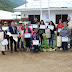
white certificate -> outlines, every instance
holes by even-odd
[[[18,37],[17,39],[18,35],[16,34],[12,34],[13,39],[17,42],[18,41]]]
[[[30,38],[31,36],[31,34],[29,33],[25,33],[25,38]]]
[[[2,30],[7,30],[9,28],[7,27],[2,27]]]
[[[54,26],[48,25],[48,28],[52,30],[54,30]]]
[[[4,40],[0,43],[3,45],[8,45],[8,43],[7,39]]]
[[[33,23],[33,28],[38,28],[38,25],[34,24]]]
[[[66,38],[67,37],[62,37],[62,42],[68,42],[68,37]]]
[[[13,35],[9,32],[7,32],[7,35],[11,36]]]
[[[39,45],[39,40],[33,40],[32,43],[33,41],[33,45]]]
[[[59,28],[58,29],[59,34],[60,32],[60,31],[63,29]]]
[[[40,29],[45,29],[46,26],[44,25],[40,25]]]
[[[33,26],[29,26],[29,28],[33,29]]]

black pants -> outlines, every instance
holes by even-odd
[[[70,42],[70,46],[72,49],[72,39]]]
[[[11,51],[13,51],[13,43],[14,41],[14,46],[16,52],[17,50],[17,45],[15,44],[17,44],[15,40],[13,40],[13,37],[10,37],[10,41],[11,47]]]
[[[30,41],[30,38],[25,38],[26,43],[26,47],[30,47],[29,48],[31,47]]]
[[[38,52],[40,50],[38,46],[33,46],[35,47],[34,52]]]
[[[41,33],[40,35],[41,39],[41,45],[42,43],[43,37]]]

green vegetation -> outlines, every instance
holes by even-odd
[[[23,0],[0,0],[0,10],[10,11],[13,12],[13,8],[17,7],[25,3],[25,1]]]

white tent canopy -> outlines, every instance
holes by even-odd
[[[13,20],[17,18],[17,19],[21,19],[21,16],[16,17],[16,15],[21,15],[21,12],[14,12],[14,13],[6,11],[0,10],[0,20]]]
[[[11,12],[0,10],[0,20],[13,20],[13,18],[11,14],[13,14]]]

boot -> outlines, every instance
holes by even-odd
[[[2,55],[5,55],[5,53],[6,52],[2,51]]]

